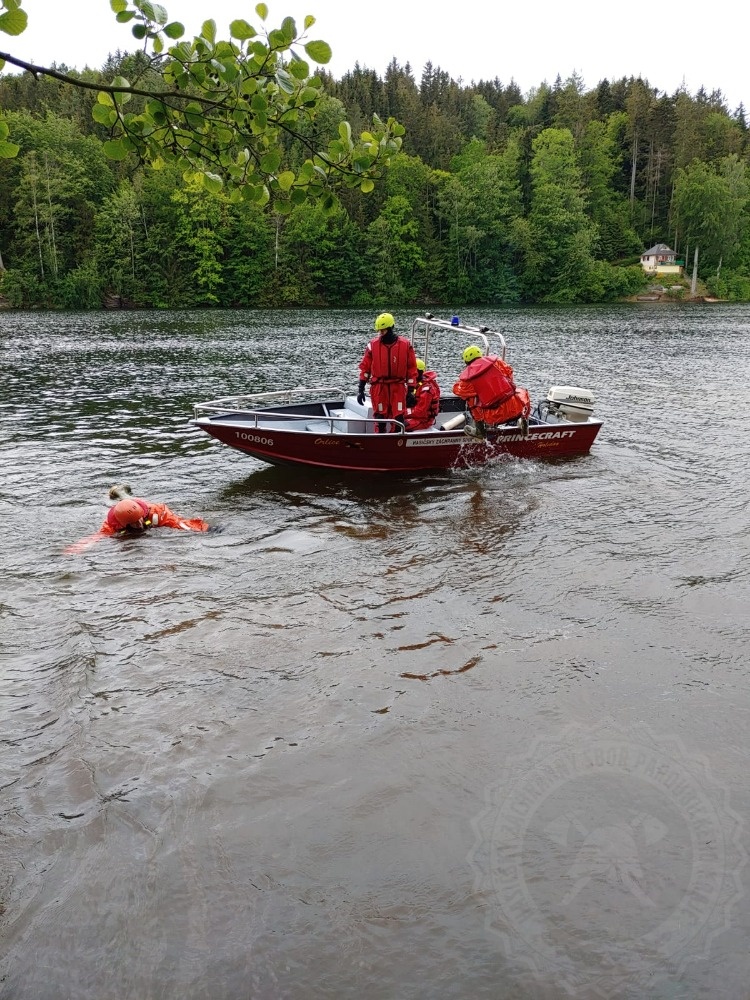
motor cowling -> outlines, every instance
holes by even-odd
[[[546,401],[548,413],[556,416],[560,419],[575,422],[585,422],[593,413],[595,401],[594,393],[588,389],[572,386],[552,386],[548,392]]]

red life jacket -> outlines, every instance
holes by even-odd
[[[486,408],[499,406],[513,396],[516,390],[512,375],[512,368],[496,356],[489,355],[472,361],[458,378],[464,381],[470,382],[478,399],[479,405]]]
[[[381,337],[374,338],[369,345],[370,361],[370,372],[360,371],[364,379],[369,375],[373,383],[396,381],[406,381],[409,377],[409,356],[413,349],[411,343],[405,338],[399,336],[393,344],[383,344]],[[362,367],[366,369],[368,357],[366,352]]]

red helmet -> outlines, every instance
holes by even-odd
[[[111,513],[114,521],[123,528],[136,524],[146,516],[143,506],[134,498],[122,499],[112,508]]]

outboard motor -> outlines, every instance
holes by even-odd
[[[542,415],[542,410],[546,411],[542,418],[554,421],[585,422],[593,413],[595,398],[592,390],[573,386],[554,386],[549,389],[545,403],[540,404],[540,415]]]

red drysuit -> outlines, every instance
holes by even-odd
[[[404,417],[406,410],[407,383],[409,388],[415,388],[417,381],[416,357],[411,341],[397,335],[394,341],[388,345],[381,336],[374,338],[367,346],[360,367],[360,379],[371,383],[370,393],[374,418],[389,418]]]
[[[406,425],[406,431],[424,430],[432,427],[439,410],[440,389],[436,380],[436,373],[432,371],[425,371],[422,379],[418,384],[416,390],[417,400],[415,406],[407,410]]]

